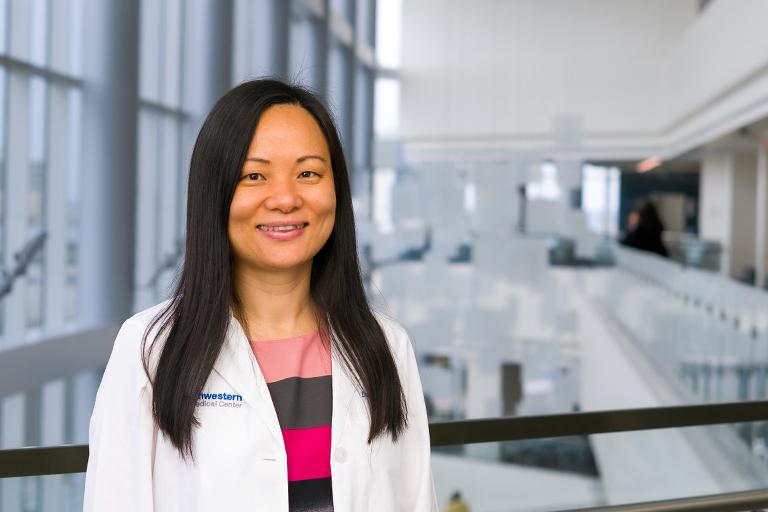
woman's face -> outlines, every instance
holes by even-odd
[[[302,107],[286,104],[271,107],[262,115],[249,146],[245,162],[230,206],[228,235],[236,266],[245,266],[260,270],[290,269],[309,264],[328,239],[334,226],[336,200],[331,160],[326,140],[316,120]]]

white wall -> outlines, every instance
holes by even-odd
[[[585,131],[625,132],[657,130],[660,126],[658,96],[666,84],[658,79],[663,70],[662,54],[677,40],[693,18],[693,1],[644,0],[640,2],[545,0],[486,0],[471,2],[460,0],[421,0],[404,2],[402,78],[403,83],[402,118],[403,134],[408,137],[451,136],[515,136],[548,135],[558,113],[582,113]]]
[[[430,143],[452,148],[468,143],[488,147],[499,143],[552,148],[553,122],[560,115],[572,115],[580,120],[584,135],[581,157],[636,158],[658,153],[672,157],[768,114],[768,35],[764,20],[768,19],[768,2],[761,0],[715,0],[699,15],[695,0],[477,0],[405,0],[403,9],[402,114],[401,131],[409,145]]]

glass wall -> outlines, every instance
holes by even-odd
[[[0,245],[3,273],[0,297],[0,351],[10,350],[76,329],[79,306],[78,276],[80,272],[78,248],[80,221],[80,156],[82,125],[82,2],[78,0],[48,1],[0,1]],[[55,379],[38,388],[27,390],[4,390],[0,395],[0,447],[65,443],[73,440],[65,408],[73,405],[71,398],[75,379]],[[63,496],[57,493],[72,477],[54,476],[45,484],[32,478],[25,481],[11,479],[0,481],[0,510],[41,510]]]
[[[194,57],[187,55],[184,43],[185,33],[189,28],[183,0],[170,0],[154,1],[146,0],[141,3],[139,78],[138,146],[137,244],[136,301],[139,307],[155,304],[167,296],[173,275],[181,256],[183,226],[182,197],[185,190],[183,186],[189,151],[184,145],[183,135],[190,123],[190,113],[184,109],[184,100],[188,92],[183,75],[184,69]]]
[[[81,2],[77,0],[58,2],[37,0],[30,2],[5,2],[2,6],[2,53],[0,57],[0,90],[3,100],[0,104],[0,166],[2,172],[0,240],[3,252],[3,267],[13,278],[5,276],[3,288],[1,346],[8,348],[45,333],[56,332],[75,320],[77,312],[77,281],[78,179],[82,85],[81,74]]]

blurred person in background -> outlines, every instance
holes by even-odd
[[[654,253],[664,257],[668,257],[668,252],[662,241],[662,235],[664,227],[657,210],[653,203],[648,199],[642,199],[637,202],[634,210],[628,216],[627,232],[620,242],[623,245],[637,249]]]
[[[470,509],[467,503],[463,499],[460,492],[456,491],[451,497],[443,512],[470,512]]]

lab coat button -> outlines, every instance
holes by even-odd
[[[335,450],[334,455],[336,461],[340,463],[344,463],[347,459],[347,455],[346,450],[342,447],[340,447]]]

